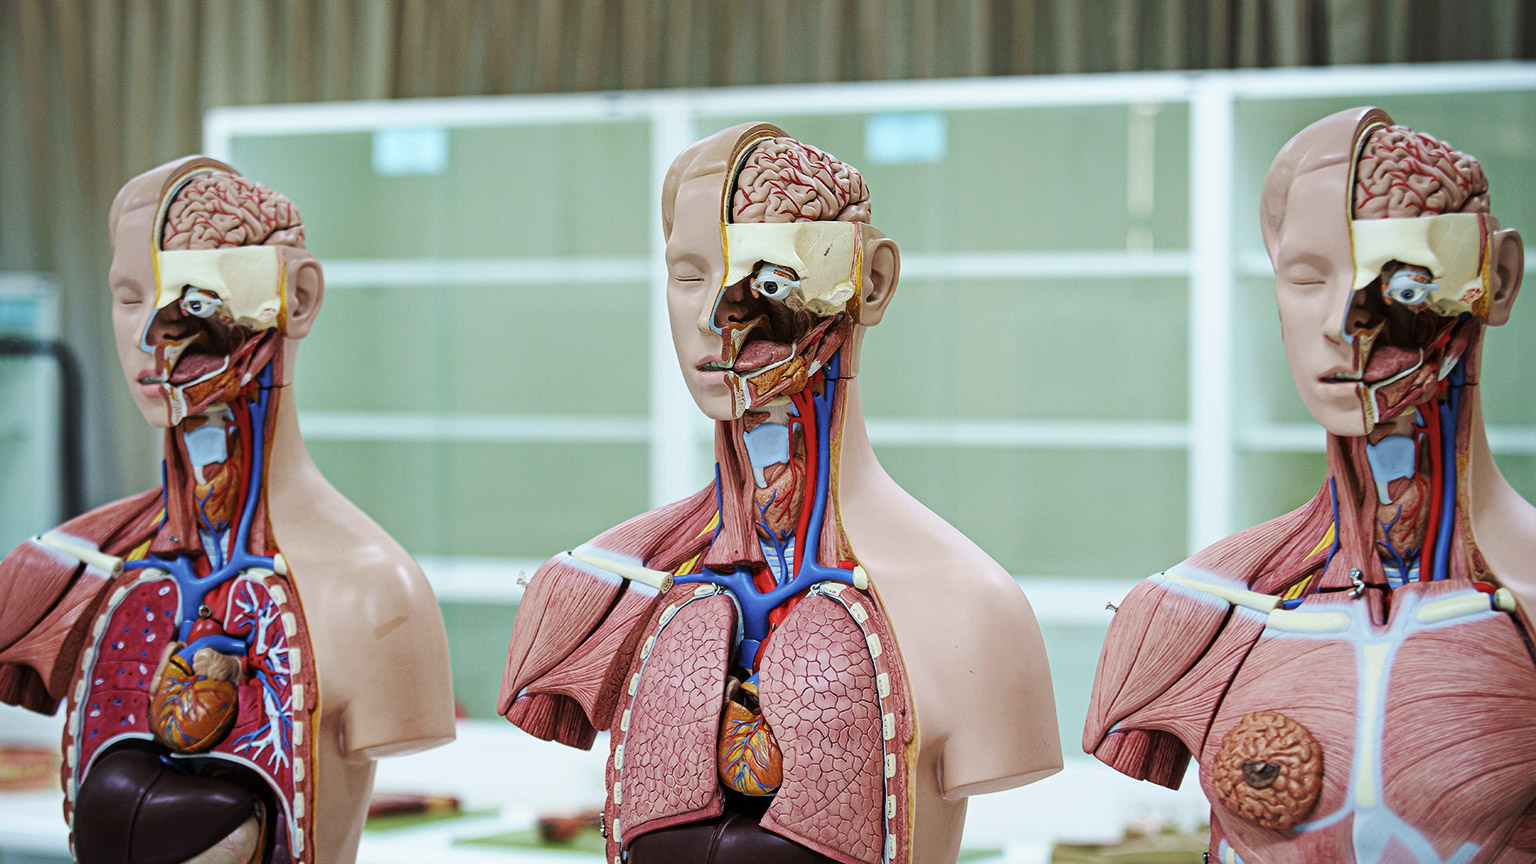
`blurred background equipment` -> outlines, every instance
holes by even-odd
[[[40,274],[0,271],[0,530],[0,541],[7,549],[28,534],[54,526],[84,509],[83,443],[81,370],[67,344],[60,339],[57,289],[50,279]]]

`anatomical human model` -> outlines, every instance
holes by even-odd
[[[865,432],[856,373],[862,333],[879,322],[897,285],[896,244],[871,227],[868,188],[854,168],[762,124],[729,128],[689,147],[671,165],[662,194],[671,325],[680,364],[693,399],[715,423],[716,480],[691,497],[632,519],[547,562],[533,578],[515,619],[499,707],[509,720],[537,736],[586,749],[599,729],[611,732],[605,819],[610,861],[944,862],[956,859],[967,796],[1029,783],[1059,770],[1061,760],[1048,668],[1034,614],[1014,581],[974,545],[896,486],[876,462]]]
[[[1500,476],[1487,447],[1478,386],[1482,334],[1507,320],[1524,271],[1521,238],[1490,215],[1487,183],[1479,162],[1444,142],[1396,125],[1380,110],[1361,108],[1330,115],[1302,131],[1277,155],[1263,187],[1262,228],[1272,263],[1286,353],[1303,402],[1327,431],[1327,478],[1318,495],[1301,509],[1225,539],[1136,587],[1116,612],[1100,660],[1084,736],[1084,749],[1131,776],[1176,788],[1193,753],[1212,809],[1211,858],[1223,862],[1536,862],[1536,668],[1531,649],[1531,614],[1536,608],[1536,512]]]
[[[124,185],[111,209],[113,322],[118,352],[134,403],[152,425],[166,429],[162,486],[89,512],[17,547],[0,564],[0,699],[48,714],[66,699],[63,782],[75,856],[84,864],[100,862],[348,862],[354,860],[377,759],[446,743],[454,734],[446,638],[432,591],[409,555],[320,476],[301,440],[289,390],[295,352],[321,306],[323,278],[292,202],[217,161],[192,156],[151,170]]]

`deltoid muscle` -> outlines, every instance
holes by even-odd
[[[283,284],[261,280],[275,269],[223,267],[224,281],[181,282],[167,275],[198,267],[181,256],[246,251],[261,243],[302,246],[303,230],[292,204],[272,191],[209,163],[176,178],[164,195],[153,238],[116,237],[116,243],[152,243],[162,278],[155,295],[157,312],[141,338],[157,363],[149,382],[159,383],[176,421],[165,433],[164,486],[92,511],[17,547],[1,562],[0,699],[43,712],[67,701],[62,778],[75,853],[81,862],[206,861],[312,862],[314,722],[318,695],[305,615],[268,521],[264,471],[280,396],[282,319],[254,328],[236,322],[248,311],[281,300]]]
[[[515,619],[499,707],[508,719],[537,736],[587,748],[599,729],[611,732],[606,819],[609,860],[693,861],[690,834],[659,831],[696,825],[706,841],[724,821],[745,818],[766,828],[745,860],[869,862],[910,862],[911,770],[915,736],[904,667],[881,603],[839,525],[834,455],[842,429],[843,378],[851,347],[850,300],[810,309],[805,297],[831,298],[838,284],[860,279],[854,245],[843,245],[840,260],[825,272],[807,266],[795,229],[834,225],[851,237],[870,216],[867,189],[855,169],[769,128],[736,154],[720,206],[728,247],[725,299],[748,311],[716,323],[720,361],[735,394],[737,418],[716,424],[716,480],[689,499],[643,514],[546,563],[532,579]]]
[[[1266,237],[1285,295],[1293,219],[1331,219],[1352,236],[1330,278],[1344,287],[1338,309],[1323,310],[1316,320],[1343,321],[1336,344],[1353,357],[1353,369],[1297,370],[1298,386],[1351,394],[1363,433],[1327,437],[1328,477],[1316,497],[1292,513],[1234,535],[1138,585],[1116,613],[1099,662],[1083,743],[1085,750],[1128,775],[1176,788],[1193,754],[1212,808],[1212,860],[1228,862],[1536,862],[1536,667],[1531,653],[1530,612],[1486,561],[1472,532],[1470,459],[1484,443],[1474,397],[1485,313],[1465,304],[1447,314],[1433,305],[1460,265],[1480,288],[1491,286],[1487,182],[1476,160],[1431,137],[1394,125],[1380,112],[1359,110],[1329,117],[1297,136],[1278,157],[1265,190]],[[1285,201],[1303,184],[1333,179],[1347,207],[1315,214]],[[1434,219],[1465,220],[1474,243],[1466,248],[1448,240]],[[1425,290],[1405,294],[1393,286],[1402,270],[1418,270]],[[1306,365],[1300,352],[1290,354],[1293,368]],[[1325,290],[1307,285],[1312,301]]]

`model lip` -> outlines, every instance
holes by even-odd
[[[1355,368],[1356,363],[1349,366],[1340,365],[1334,367],[1317,379],[1323,383],[1360,383],[1363,378],[1363,370]]]

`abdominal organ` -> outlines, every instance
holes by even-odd
[[[598,729],[611,732],[605,815],[609,860],[670,860],[644,850],[661,829],[714,824],[743,812],[789,849],[766,861],[908,862],[915,730],[902,660],[877,593],[840,528],[837,511],[837,467],[852,327],[850,312],[859,278],[854,245],[845,244],[838,264],[819,270],[802,261],[759,260],[719,290],[721,367],[737,394],[738,418],[716,424],[716,480],[690,498],[637,517],[546,563],[533,578],[517,612],[501,694],[500,711],[532,735],[589,748]],[[727,273],[737,241],[761,249],[809,249],[793,228],[829,225],[853,238],[868,219],[867,192],[856,170],[767,126],[734,154],[722,220],[731,237]],[[750,228],[790,233],[753,236]]]
[[[174,424],[165,433],[162,487],[94,510],[16,548],[0,566],[0,593],[11,592],[0,616],[0,699],[45,711],[66,699],[63,781],[75,855],[81,862],[204,861],[312,862],[316,691],[312,649],[297,591],[268,524],[265,479],[282,381],[281,267],[232,267],[220,254],[278,261],[273,243],[302,246],[302,230],[291,204],[270,190],[211,165],[175,177],[161,206],[154,238],[116,238],[116,243],[153,242],[161,279],[142,345],[155,357],[147,385],[159,385]],[[166,274],[194,271],[210,261],[208,281],[184,284]]]

